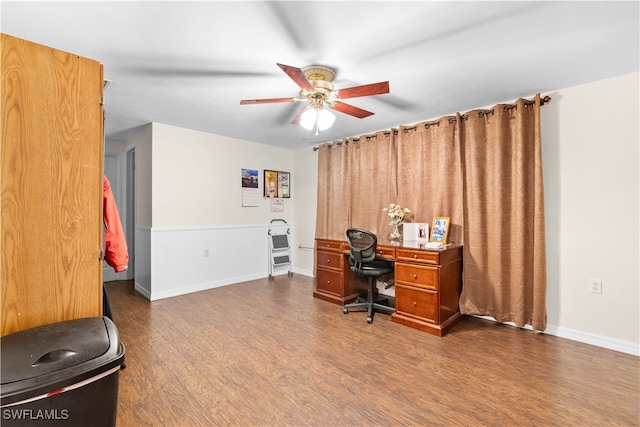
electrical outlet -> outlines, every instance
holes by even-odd
[[[590,293],[598,294],[602,294],[602,280],[600,279],[589,279],[589,289]]]
[[[208,249],[204,249],[204,257],[209,257],[209,251]]]

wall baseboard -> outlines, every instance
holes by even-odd
[[[265,275],[251,275],[249,276],[239,277],[213,282],[203,283],[185,287],[174,288],[161,292],[155,292],[148,298],[152,301],[188,294],[230,285],[268,277]]]
[[[294,266],[293,271],[294,273],[299,274],[310,277],[316,277],[313,275],[313,271],[311,271],[303,269],[295,268]]]
[[[640,345],[632,342],[615,339],[584,332],[556,326],[548,325],[544,333],[551,335],[576,341],[604,348],[637,356],[640,356]]]
[[[147,299],[153,301],[187,294],[216,288],[245,282],[260,279],[264,279],[268,277],[268,273],[264,272],[256,275],[237,277],[232,278],[215,282],[204,283],[191,286],[171,289],[163,292],[158,292],[151,294],[138,284],[135,284],[135,290],[137,291]],[[306,270],[298,269],[294,269],[292,273],[312,277],[314,277],[312,273]],[[273,272],[274,277],[287,275],[287,271]]]
[[[151,296],[147,289],[146,289],[136,281],[134,281],[134,289],[139,293],[146,298],[146,299],[151,300]]]
[[[547,328],[542,333],[579,342],[586,344],[604,348],[633,355],[640,356],[640,345],[630,342],[593,334],[553,325],[547,325]],[[496,322],[494,318],[487,316],[473,316],[476,317]],[[503,322],[504,324],[517,327],[513,322]],[[526,325],[522,329],[534,330],[530,325]]]

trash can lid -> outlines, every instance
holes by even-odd
[[[111,340],[117,340],[117,333],[114,326],[108,318],[100,317],[91,317],[60,322],[23,330],[0,338],[1,354],[2,362],[0,368],[1,380],[3,385],[18,381],[23,381],[82,364],[105,354],[111,347]]]

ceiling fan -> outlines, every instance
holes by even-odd
[[[390,93],[388,81],[335,90],[333,83],[336,75],[335,71],[327,67],[314,65],[302,69],[277,63],[279,67],[300,87],[300,97],[241,100],[240,105],[274,103],[283,103],[301,101],[309,101],[310,104],[302,109],[292,122],[292,124],[299,124],[310,130],[315,128],[317,136],[319,130],[324,130],[332,125],[336,117],[324,108],[325,105],[332,109],[362,119],[375,113],[341,102],[344,99]]]

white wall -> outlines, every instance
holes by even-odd
[[[294,167],[294,151],[232,138],[156,123],[152,123],[136,136],[136,161],[136,175],[140,180],[136,191],[138,203],[144,206],[136,221],[136,289],[151,300],[159,299],[273,275],[286,274],[289,269],[275,268],[270,264],[269,232],[280,234],[289,231],[290,257],[295,264],[296,257],[295,232],[295,197],[303,198],[303,184],[299,188]],[[291,172],[291,199],[284,199],[284,212],[271,212],[270,199],[262,197],[263,169]],[[258,206],[242,206],[241,172],[243,168],[258,170],[261,179],[258,191]],[[298,273],[312,275],[311,271],[296,269]],[[145,253],[137,253],[137,248],[144,248]],[[287,221],[273,223],[275,219]]]
[[[315,228],[317,204],[317,184],[318,168],[317,159],[318,154],[311,147],[307,147],[296,150],[294,154],[294,170],[299,189],[294,200],[296,206],[294,220],[297,225],[294,246],[296,250],[295,268],[299,271],[304,271],[308,275],[313,275],[314,252],[312,248],[315,246]]]
[[[297,175],[291,174],[291,199],[284,199],[284,213],[271,213],[269,201],[260,195],[258,207],[242,207],[241,172],[242,168],[260,170],[260,193],[263,185],[262,174],[264,169],[291,172],[293,168],[293,151],[267,145],[160,124],[153,123],[153,227],[198,226],[241,224],[264,224],[280,217],[291,224],[294,216],[294,199],[300,195]]]
[[[152,125],[148,125],[139,131],[129,142],[135,146],[136,156],[135,172],[136,176],[136,189],[135,193],[136,199],[135,213],[136,217],[136,226],[151,227],[153,219],[152,204],[152,189],[153,169],[152,156],[153,152],[152,147],[152,137],[153,139]]]
[[[624,76],[560,90],[550,94],[552,102],[542,108],[543,163],[545,186],[545,212],[547,229],[548,315],[548,332],[567,337],[640,355],[639,230],[639,78],[639,73]],[[602,279],[602,295],[589,293],[589,278]]]

